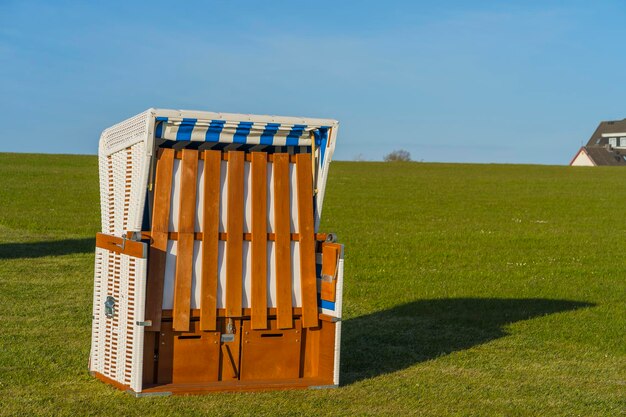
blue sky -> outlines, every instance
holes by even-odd
[[[0,112],[4,121],[0,134],[0,151],[95,154],[101,130],[150,107],[337,118],[341,124],[335,158],[380,160],[387,151],[401,148],[410,151],[413,159],[426,161],[567,164],[582,142],[586,142],[600,120],[626,118],[626,56],[623,52],[626,35],[626,4],[620,1],[308,1],[104,2],[22,1],[0,0]]]

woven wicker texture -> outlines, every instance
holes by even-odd
[[[140,141],[129,147],[109,155],[101,156],[99,164],[100,176],[101,218],[102,232],[121,237],[129,231],[141,231],[150,159],[146,154],[145,141]]]
[[[143,357],[143,328],[136,324],[144,320],[144,293],[145,283],[138,285],[144,279],[147,267],[147,259],[140,259],[118,254],[100,248],[96,249],[91,357],[90,370],[98,372],[137,391],[141,390],[141,373]],[[107,317],[104,308],[107,297],[113,297],[115,304],[113,317]]]
[[[149,110],[117,124],[103,131],[99,145],[99,155],[110,155],[120,150],[128,147],[138,142],[146,139],[148,135],[148,123],[150,114]]]

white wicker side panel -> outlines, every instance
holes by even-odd
[[[152,118],[152,110],[146,110],[146,111],[133,117],[123,121],[103,131],[99,145],[99,156],[107,156],[126,148],[140,141],[148,142],[150,134]]]
[[[141,231],[144,207],[150,163],[150,157],[146,155],[145,142],[138,142],[131,146],[109,155],[101,156],[99,164],[100,172],[101,208],[102,232],[120,237],[124,235],[129,231]]]
[[[136,323],[144,321],[145,291],[147,260],[123,255],[96,248],[96,270],[94,278],[94,295],[91,369],[136,391],[141,392],[144,329]],[[146,145],[150,138],[151,112],[147,111],[112,127],[104,131],[100,139],[99,162],[102,232],[120,237],[126,236],[129,231],[141,231],[150,164],[149,150]],[[115,314],[111,319],[105,316],[104,303],[109,295],[115,299]]]
[[[141,231],[142,227],[149,173],[151,157],[147,155],[146,142],[139,142],[130,147],[130,151],[128,157],[128,161],[132,168],[132,175],[130,183],[130,196],[128,216],[127,230],[132,231]]]
[[[125,365],[118,369],[118,378],[124,385],[128,385],[136,392],[140,392],[142,388],[141,384],[142,380],[144,329],[136,323],[144,321],[145,291],[145,279],[147,268],[147,259],[135,258],[122,255],[123,272],[121,278],[120,305],[119,313],[120,317],[120,347],[118,354],[117,362]]]
[[[104,324],[104,334],[103,343],[104,347],[103,356],[103,375],[119,382],[118,374],[117,370],[119,366],[118,360],[119,336],[119,314],[115,314],[112,318],[107,318],[104,312],[104,308],[101,304],[100,306],[94,306],[100,319]],[[105,255],[108,264],[104,274],[103,286],[104,292],[103,297],[106,301],[106,296],[112,296],[117,304],[119,303],[120,276],[121,274],[121,263],[120,256],[110,251],[105,251]],[[119,310],[118,304],[116,309]]]
[[[337,317],[341,318],[342,316],[343,285],[344,265],[344,249],[342,244],[342,247],[338,264],[338,273],[336,291],[336,303],[335,305]],[[336,323],[335,332],[335,343],[334,370],[333,383],[339,386],[340,366],[341,340],[341,319]]]
[[[94,283],[94,314],[92,350],[92,370],[130,387],[137,392],[141,392],[144,329],[136,324],[144,321],[145,287],[147,268],[147,260],[114,253],[99,248],[96,253],[96,271]],[[145,145],[142,141],[114,153],[100,157],[102,226],[103,233],[124,237],[128,231],[140,231],[142,222],[149,162],[149,158],[145,154]],[[116,303],[116,315],[112,318],[107,318],[104,313],[104,306],[107,296],[112,296]]]
[[[144,205],[150,166],[151,144],[153,117],[152,110],[148,110],[143,113],[126,120],[107,129],[102,133],[99,146],[99,168],[100,176],[102,232],[120,236],[128,231],[140,231],[142,225]]]
[[[130,368],[130,364],[126,357],[131,351],[134,338],[133,329],[128,326],[129,313],[134,306],[134,301],[129,286],[129,274],[135,274],[134,259],[132,262],[128,256],[121,255],[118,257],[120,264],[120,272],[118,280],[119,288],[114,288],[114,292],[117,306],[116,315],[113,319],[115,326],[113,334],[117,333],[117,339],[118,343],[115,360],[118,365],[116,371],[114,379],[121,382],[125,385],[129,385],[131,379]],[[131,334],[127,334],[130,329]]]
[[[145,275],[147,268],[147,260],[118,254],[101,248],[96,248],[96,270],[93,315],[91,369],[124,385],[128,385],[136,392],[141,391],[141,378],[143,358],[143,327],[136,324],[144,320]],[[106,317],[104,303],[110,295],[115,301],[115,313],[113,317]]]
[[[132,327],[132,332],[134,336],[134,341],[129,351],[131,355],[131,367],[130,372],[131,376],[130,383],[130,387],[136,392],[142,392],[143,359],[144,349],[144,328],[137,323],[145,322],[145,299],[146,295],[147,259],[137,259],[135,265],[135,277],[130,279],[129,292],[129,296],[134,297],[135,304],[128,317],[129,318],[128,325]]]
[[[91,351],[90,360],[90,371],[103,373],[104,365],[103,359],[105,332],[105,322],[97,310],[103,306],[106,298],[104,289],[106,285],[103,281],[106,281],[107,259],[104,249],[96,248],[95,259],[94,290],[93,298]]]
[[[341,342],[341,325],[342,325],[341,321],[337,321],[335,325],[335,341],[334,362],[333,385],[339,385],[340,379],[340,364]]]

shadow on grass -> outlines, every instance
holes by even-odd
[[[56,256],[80,253],[92,253],[95,249],[95,239],[91,238],[86,238],[82,239],[69,239],[53,241],[30,242],[20,243],[8,243],[0,244],[0,259],[35,258],[49,256]]]
[[[454,299],[436,299],[415,301],[386,310],[347,320],[343,323],[342,334],[341,383],[347,385],[363,379],[397,371],[408,367],[452,352],[470,348],[507,335],[502,326],[515,322],[549,314],[573,310],[594,305],[588,303],[564,300],[532,299],[460,298]]]

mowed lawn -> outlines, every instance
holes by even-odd
[[[96,156],[79,156],[0,154],[0,415],[209,415],[384,415],[611,416],[626,414],[626,169],[616,168],[579,168],[550,166],[335,162],[331,167],[321,230],[336,232],[346,248],[341,387],[334,390],[313,390],[136,399],[89,377],[87,370],[90,341],[94,234],[99,230],[99,200]]]

